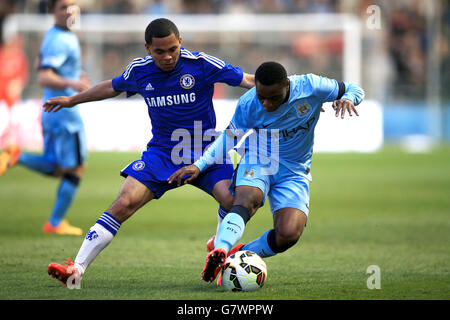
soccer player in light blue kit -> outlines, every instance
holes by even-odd
[[[241,97],[229,127],[207,150],[194,164],[180,169],[169,178],[169,183],[177,180],[179,185],[187,174],[191,176],[184,183],[195,181],[198,175],[214,163],[221,163],[223,154],[231,149],[240,138],[251,129],[255,130],[245,140],[245,152],[240,163],[235,170],[231,188],[234,193],[233,206],[219,226],[213,249],[207,256],[202,275],[203,280],[209,282],[214,280],[227,256],[239,250],[250,250],[263,257],[269,257],[285,251],[296,243],[302,234],[309,212],[309,189],[311,161],[313,151],[314,129],[318,121],[323,102],[332,102],[337,115],[344,117],[345,112],[358,114],[355,108],[363,99],[365,93],[357,84],[345,83],[311,74],[288,77],[283,66],[275,62],[265,62],[255,72],[256,87],[250,90]],[[242,236],[246,224],[264,202],[267,195],[274,220],[274,228],[265,232],[259,239],[247,244],[235,245]]]
[[[215,83],[222,82],[232,86],[250,88],[254,86],[254,76],[243,72],[240,67],[235,67],[217,58],[201,52],[191,52],[181,46],[182,40],[175,24],[167,19],[161,18],[150,22],[145,33],[145,47],[149,55],[133,60],[121,75],[111,80],[105,81],[73,97],[59,97],[48,100],[44,105],[45,111],[52,112],[65,108],[69,108],[78,103],[101,100],[114,97],[125,91],[128,96],[139,94],[145,99],[152,125],[152,137],[140,159],[133,162],[120,172],[126,178],[117,198],[90,229],[76,257],[74,265],[70,260],[66,266],[54,262],[48,266],[49,274],[57,278],[65,284],[69,276],[79,279],[96,256],[110,243],[122,224],[140,208],[153,199],[159,199],[169,190],[177,187],[177,184],[169,184],[167,180],[171,174],[188,163],[192,163],[201,156],[202,152],[211,142],[216,120],[212,100]],[[211,166],[200,175],[194,185],[214,197],[221,204],[219,211],[225,211],[231,208],[233,196],[228,189],[233,172],[232,164]],[[176,149],[183,142],[192,147]]]
[[[82,235],[82,230],[69,224],[64,218],[75,198],[81,178],[84,173],[87,151],[83,122],[77,106],[71,109],[67,109],[57,114],[43,113],[41,120],[43,132],[44,149],[42,155],[38,155],[21,152],[18,147],[12,146],[9,150],[10,157],[8,168],[17,163],[39,173],[61,179],[52,211],[48,220],[43,227],[43,233]],[[70,24],[75,17],[70,7],[76,4],[74,0],[54,0],[49,2],[49,9],[55,19],[55,25],[46,32],[40,50],[38,77],[38,82],[44,89],[44,101],[57,96],[71,96],[89,87],[89,82],[85,76],[81,74],[80,49],[78,38],[69,28]]]

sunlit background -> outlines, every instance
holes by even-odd
[[[358,82],[365,90],[367,107],[360,105],[361,123],[349,122],[347,129],[361,130],[366,146],[355,151],[375,151],[387,143],[399,144],[411,151],[429,151],[436,145],[449,142],[450,136],[450,51],[449,46],[450,24],[450,7],[447,1],[396,0],[392,1],[338,0],[212,0],[127,1],[109,0],[93,1],[77,0],[81,14],[74,29],[81,42],[83,67],[93,84],[120,75],[132,59],[146,55],[144,47],[144,31],[147,24],[155,18],[164,16],[173,20],[180,29],[184,47],[192,51],[203,51],[216,56],[252,74],[262,61],[275,60],[284,64],[290,74],[313,73],[341,80]],[[2,43],[0,65],[0,121],[1,147],[13,140],[29,149],[39,149],[40,143],[39,119],[42,90],[37,83],[35,65],[44,32],[52,25],[53,19],[47,12],[45,0],[2,0],[0,7],[2,26]],[[143,100],[139,96],[125,101],[119,98],[83,110],[90,150],[126,150],[143,148],[150,137],[149,124]],[[218,125],[225,126],[234,111],[229,105],[243,93],[242,89],[217,84],[215,95]],[[141,127],[127,127],[127,121],[120,122],[123,130],[129,134],[126,145],[113,145],[105,136],[105,130],[112,129],[124,116],[124,108],[134,107],[138,116],[130,117],[130,121],[140,121]],[[320,121],[317,130],[317,150],[344,151],[353,149],[347,147],[337,148],[333,141],[325,148],[326,135],[322,138]],[[324,114],[322,123],[328,121],[342,131],[345,127]],[[103,127],[97,120],[103,115]]]

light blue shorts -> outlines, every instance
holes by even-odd
[[[258,188],[263,192],[264,196],[262,206],[264,205],[264,199],[268,196],[272,214],[283,208],[293,208],[303,211],[308,217],[309,211],[309,202],[310,198],[309,191],[309,180],[305,177],[299,174],[294,173],[281,164],[279,166],[278,172],[273,175],[261,174],[262,167],[258,165],[242,163],[238,165],[235,171],[230,189],[234,193],[236,186],[250,186]]]
[[[87,147],[85,135],[85,131],[81,130],[73,133],[66,131],[61,131],[57,133],[46,131],[43,132],[44,153],[45,157],[57,163],[61,168],[70,169],[76,167],[84,163],[87,157]]]

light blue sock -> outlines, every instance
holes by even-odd
[[[38,155],[27,153],[21,153],[18,160],[18,163],[30,169],[41,173],[47,175],[52,175],[55,171],[57,167],[56,162],[51,161],[43,155]]]
[[[244,220],[241,216],[234,212],[230,211],[224,218],[221,224],[218,232],[216,237],[215,248],[222,248],[229,252],[232,247],[239,241],[243,234],[245,226]]]
[[[66,178],[63,178],[60,184],[57,194],[57,198],[52,211],[49,221],[53,226],[57,226],[62,221],[73,201],[77,192],[78,188],[78,181],[71,181]]]
[[[271,230],[268,230],[259,238],[249,243],[244,245],[241,250],[249,250],[256,253],[257,254],[263,258],[272,256],[276,255],[276,253],[272,251],[268,243],[268,235]]]

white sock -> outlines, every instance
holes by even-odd
[[[98,255],[113,239],[121,224],[116,219],[106,212],[97,220],[95,225],[90,228],[76,257],[74,263],[81,275],[85,272],[86,269]]]

